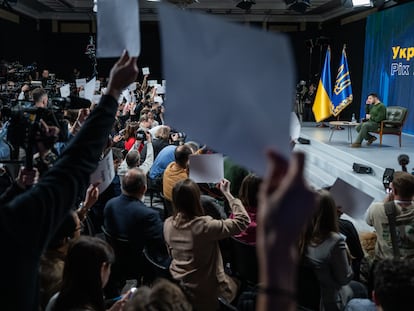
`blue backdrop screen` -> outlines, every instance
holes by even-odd
[[[383,103],[387,106],[402,106],[408,108],[408,115],[406,123],[404,127],[404,133],[414,134],[414,18],[414,2],[398,6],[369,16],[367,20],[366,29],[362,95],[364,100],[369,93],[377,93]],[[365,103],[361,103],[361,116],[365,115],[364,109]]]

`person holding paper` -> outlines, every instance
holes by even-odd
[[[0,291],[3,297],[2,310],[38,310],[38,274],[40,257],[52,235],[70,209],[74,206],[78,196],[84,192],[89,184],[89,177],[96,167],[103,149],[107,142],[118,105],[116,100],[123,89],[136,79],[138,72],[136,58],[130,58],[126,51],[121,57],[111,70],[107,94],[103,96],[100,103],[92,112],[79,132],[69,144],[56,163],[35,186],[6,203],[0,204],[0,238],[2,247],[6,250],[14,250],[3,252],[0,258],[0,273],[2,281],[0,285]]]
[[[218,310],[218,297],[222,297],[230,302],[236,297],[238,286],[232,278],[225,274],[222,257],[218,243],[219,240],[238,234],[247,227],[250,222],[248,215],[240,200],[233,197],[230,191],[230,182],[224,179],[218,184],[229,204],[234,215],[234,219],[216,220],[204,215],[200,200],[200,190],[197,184],[190,179],[180,180],[174,187],[172,195],[173,199],[174,215],[165,220],[164,227],[164,236],[168,250],[172,258],[170,269],[172,277],[183,285],[191,302],[196,310]]]

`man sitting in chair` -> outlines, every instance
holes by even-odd
[[[367,140],[367,145],[370,145],[378,138],[368,133],[377,131],[380,125],[381,121],[386,120],[386,107],[380,101],[377,94],[372,93],[367,96],[365,111],[366,109],[366,119],[363,120],[361,124],[356,127],[357,132],[359,133],[357,137],[355,142],[350,147],[357,148],[361,147],[361,144],[364,139]]]

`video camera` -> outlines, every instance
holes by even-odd
[[[138,129],[136,133],[136,139],[140,141],[145,141],[146,139],[146,134],[145,130],[141,129]]]
[[[90,101],[81,98],[73,97],[68,98],[54,98],[50,107],[46,108],[33,107],[31,102],[19,101],[9,101],[0,105],[1,117],[9,123],[7,129],[7,140],[12,145],[14,150],[18,153],[19,147],[25,148],[26,154],[31,156],[26,156],[26,167],[30,168],[33,151],[37,142],[41,142],[51,147],[56,142],[65,142],[68,138],[68,129],[67,122],[64,117],[64,110],[69,109],[90,108]],[[57,137],[49,136],[45,136],[41,124],[41,120],[49,126],[54,126],[60,129]],[[17,154],[11,157],[16,158]]]

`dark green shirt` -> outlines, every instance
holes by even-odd
[[[381,121],[386,119],[386,108],[383,103],[379,102],[378,104],[367,105],[367,113],[371,114],[370,115],[370,119],[368,120],[375,122],[380,123]]]

